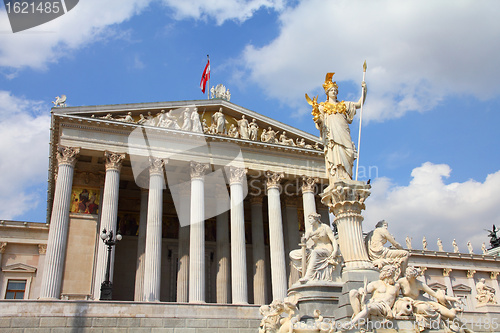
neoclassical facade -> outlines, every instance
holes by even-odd
[[[194,101],[52,108],[47,224],[4,221],[0,224],[0,254],[2,299],[9,293],[23,299],[99,301],[102,284],[108,272],[112,286],[112,299],[119,301],[205,304],[262,305],[287,296],[287,289],[301,277],[291,264],[288,253],[299,247],[300,237],[307,227],[304,222],[311,212],[321,213],[323,223],[330,224],[327,208],[321,204],[318,194],[328,183],[324,168],[324,157],[319,138],[222,99]],[[434,289],[443,289],[449,295],[464,297],[466,312],[482,311],[476,304],[476,286],[482,278],[499,295],[499,256],[492,254],[467,254],[411,249],[410,264],[421,268],[425,282]],[[103,229],[122,236],[110,253],[100,237]],[[8,289],[21,286],[24,280],[24,292]]]

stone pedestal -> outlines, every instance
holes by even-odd
[[[292,296],[297,293],[299,298],[297,304],[302,322],[314,322],[314,318],[313,315],[315,310],[319,310],[324,318],[334,321],[335,317],[335,312],[338,307],[340,297],[342,296],[343,283],[339,282],[316,281],[312,281],[305,284],[298,282],[291,286],[288,292],[288,296]]]

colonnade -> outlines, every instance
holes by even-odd
[[[290,204],[285,205],[287,220],[282,221],[280,184],[285,174],[267,171],[265,175],[268,205],[271,286],[267,286],[266,257],[264,244],[263,215],[263,195],[250,197],[253,245],[252,252],[253,262],[253,298],[255,304],[265,304],[272,301],[266,298],[268,287],[272,290],[272,299],[284,299],[288,287],[284,232],[283,223],[298,225],[297,209]],[[226,169],[230,185],[230,211],[217,215],[217,253],[218,269],[216,277],[216,303],[248,304],[247,257],[246,251],[243,201],[247,170],[240,167],[230,167]],[[189,214],[190,225],[179,227],[179,262],[177,274],[177,302],[206,303],[205,248],[205,226],[204,177],[210,164],[190,162],[190,189],[181,190],[180,210]],[[169,161],[151,158],[149,170],[149,191],[142,188],[134,301],[160,302],[163,191],[165,187],[164,166]],[[74,170],[79,148],[58,147],[58,176],[56,182],[45,268],[41,288],[41,299],[59,299],[69,220],[69,208]],[[105,152],[106,169],[100,229],[117,231],[117,222],[120,170],[125,154]],[[317,178],[303,177],[302,188],[304,222],[308,213],[316,211],[314,189]],[[94,300],[99,299],[100,286],[104,279],[106,263],[106,248],[99,241],[94,279]],[[293,235],[286,240],[292,242],[298,235]],[[114,259],[114,249],[110,258]]]

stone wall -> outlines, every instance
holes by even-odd
[[[126,302],[63,301],[35,301],[27,300],[21,301],[1,300],[0,305],[0,332],[26,333],[30,332],[45,333],[73,333],[78,332],[101,333],[109,332],[132,333],[138,332],[193,333],[253,333],[257,331],[260,321],[258,306],[251,305],[245,306],[206,304],[142,303]]]

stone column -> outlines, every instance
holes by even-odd
[[[444,268],[443,271],[443,275],[446,288],[447,288],[446,293],[449,296],[454,296],[450,275],[450,274],[452,270],[451,268]]]
[[[264,231],[263,228],[263,203],[262,205],[263,195],[252,196],[250,200],[251,206],[252,232],[253,268],[253,276],[254,304],[262,305],[267,304],[266,298],[267,292],[267,283],[265,261]]]
[[[230,288],[230,254],[229,227],[229,212],[225,211],[216,217],[216,237],[217,247],[216,251],[218,267],[216,277],[216,299],[217,303],[224,304],[230,303],[231,299]],[[216,189],[217,206],[222,205],[226,206],[221,200],[227,196],[227,190],[226,186],[221,186]],[[218,209],[220,212],[222,209]]]
[[[177,275],[177,302],[188,303],[189,287],[189,253],[190,231],[190,226],[188,225],[183,226],[179,224],[178,249],[178,257],[179,259]],[[180,204],[178,215],[186,216],[186,220],[189,221],[190,211],[190,182],[188,181],[181,184],[179,188]]]
[[[318,178],[303,176],[302,179],[302,187],[301,185],[303,202],[304,220],[305,230],[306,232],[312,227],[307,223],[308,217],[311,213],[316,213],[315,194],[316,183],[319,181]]]
[[[136,271],[135,288],[134,301],[144,301],[144,279],[145,257],[146,232],[147,228],[147,222],[148,200],[149,193],[148,189],[141,189],[140,217],[138,233]]]
[[[50,227],[48,238],[45,270],[43,274],[40,295],[40,299],[58,299],[60,294],[66,249],[71,195],[74,169],[76,162],[76,158],[80,151],[80,148],[72,148],[59,146],[57,152],[58,170],[54,196]]]
[[[476,299],[477,294],[476,285],[474,279],[474,275],[476,272],[476,270],[468,270],[467,272],[467,276],[471,290],[471,299],[474,307],[475,309]]]
[[[163,202],[163,190],[165,187],[163,171],[164,161],[159,158],[151,158],[149,171],[150,175],[149,187],[147,219],[145,253],[144,282],[144,301],[153,302],[158,302],[160,298],[161,266],[162,240],[162,224]]]
[[[498,275],[500,272],[496,271],[498,272],[492,272],[491,271],[490,276],[492,283],[493,287],[495,290],[495,300],[499,299],[498,298],[498,295],[500,295],[500,289],[498,281]]]
[[[229,177],[231,193],[231,252],[232,304],[248,304],[248,298],[246,252],[244,215],[243,192],[243,182],[246,178],[247,169],[243,168],[233,167],[229,167]]]
[[[189,285],[189,303],[204,303],[206,294],[205,289],[205,240],[204,193],[204,174],[210,165],[196,162],[191,162],[191,193],[190,240]]]
[[[8,244],[7,242],[1,242],[0,245],[0,281],[3,281],[3,274],[1,268],[3,267],[2,263],[3,255]],[[6,280],[5,283],[7,282]]]
[[[36,275],[36,282],[33,294],[37,299],[40,295],[40,291],[42,278],[41,274],[44,272],[46,253],[47,249],[47,244],[38,244],[38,255],[39,253]],[[0,245],[0,268],[1,266],[1,243]],[[0,272],[0,282],[1,280],[1,274]]]
[[[273,300],[283,300],[287,295],[287,286],[286,269],[284,245],[282,221],[281,214],[280,194],[279,192],[280,180],[284,177],[284,173],[276,173],[267,171],[265,174],[267,178],[266,186],[267,188],[268,201],[270,249],[271,271],[272,290]]]
[[[287,200],[285,201],[286,209],[286,215],[288,230],[288,242],[290,251],[300,248],[298,244],[300,243],[300,235],[298,221],[297,201],[298,201],[296,197],[287,197]],[[289,286],[296,282],[300,278],[298,270],[293,267],[292,262],[289,257],[289,253],[286,253],[286,257],[288,264],[290,268],[289,282]]]
[[[105,151],[105,165],[106,171],[100,221],[100,230],[97,231],[99,235],[103,229],[110,231],[117,235],[117,217],[118,209],[119,189],[120,171],[125,154],[116,153]],[[106,277],[106,270],[108,258],[108,252],[107,247],[102,240],[98,239],[96,268],[94,281],[94,300],[100,300],[101,285]],[[110,261],[110,281],[112,282],[113,278],[115,251],[115,247],[112,247]]]
[[[367,251],[363,240],[362,227],[363,216],[361,214],[361,210],[366,208],[364,202],[370,194],[369,190],[371,186],[362,182],[352,181],[337,181],[328,192],[322,194],[322,202],[328,205],[329,209],[335,216],[334,224],[336,222],[339,237],[338,239],[341,252],[344,258],[345,266],[343,271],[343,275],[351,271],[368,269],[373,270],[374,268],[368,257]]]

